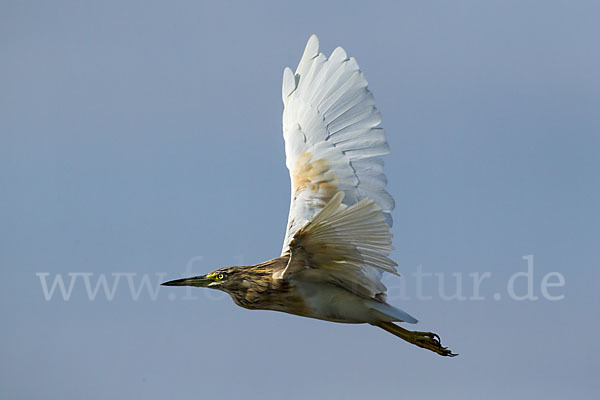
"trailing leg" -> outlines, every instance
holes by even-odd
[[[390,322],[380,322],[375,325],[404,340],[415,345],[432,351],[440,355],[445,356],[453,357],[457,355],[447,348],[442,346],[439,336],[437,334],[429,332],[424,332],[410,331]]]

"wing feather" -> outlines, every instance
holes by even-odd
[[[287,268],[283,274],[284,278],[308,269],[323,275],[322,279],[332,281],[359,295],[370,298],[383,295],[386,289],[373,271],[377,270],[397,274],[395,267],[396,263],[388,257],[392,248],[392,235],[379,206],[372,199],[365,199],[348,207],[342,204],[344,192],[338,191],[324,208],[308,223],[297,231],[290,243],[291,256]]]
[[[296,233],[319,213],[338,191],[344,192],[343,202],[347,207],[369,198],[380,208],[387,223],[392,225],[391,212],[394,207],[394,200],[385,189],[387,181],[383,172],[383,163],[378,157],[388,153],[389,149],[383,129],[379,127],[381,116],[375,105],[373,97],[367,87],[367,82],[355,59],[349,58],[341,47],[336,48],[329,58],[319,52],[319,40],[314,34],[309,40],[295,73],[289,67],[284,70],[282,94],[284,104],[283,123],[287,166],[291,176],[291,194],[290,213],[282,253],[290,252],[290,243]]]

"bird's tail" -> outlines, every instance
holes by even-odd
[[[447,348],[442,346],[439,336],[437,334],[429,332],[419,332],[407,330],[391,322],[384,322],[383,321],[373,324],[406,341],[415,345],[432,351],[443,356],[453,357],[457,355]]]
[[[371,308],[371,312],[376,316],[376,320],[391,322],[394,321],[401,322],[405,322],[409,323],[414,324],[418,322],[418,320],[406,312],[402,310],[388,304],[379,302],[372,301],[369,305]]]

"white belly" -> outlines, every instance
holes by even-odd
[[[311,317],[334,322],[351,323],[368,323],[374,320],[369,305],[372,301],[360,297],[342,288],[329,283],[317,283],[302,281],[295,281],[294,284],[304,299],[306,307],[308,308]]]

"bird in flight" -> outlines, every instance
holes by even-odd
[[[282,90],[283,104],[283,134],[285,142],[286,163],[291,179],[291,199],[289,216],[282,251],[279,257],[255,265],[220,268],[208,274],[165,282],[164,286],[190,286],[217,289],[228,293],[236,304],[247,309],[275,310],[301,316],[342,323],[367,323],[380,328],[406,341],[444,356],[457,355],[441,345],[438,334],[406,330],[394,322],[418,323],[414,317],[386,302],[386,288],[380,280],[384,272],[398,275],[395,262],[388,257],[393,248],[390,230],[394,200],[385,189],[386,181],[380,156],[390,152],[381,124],[381,117],[363,74],[354,58],[349,58],[341,47],[336,48],[328,58],[320,52],[317,35],[311,35],[295,73],[289,68],[284,69]]]

